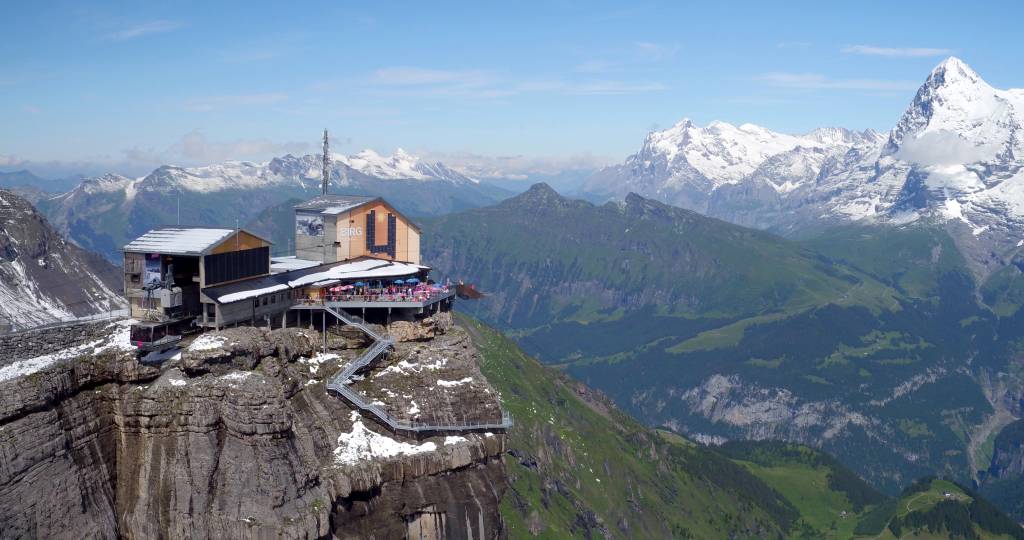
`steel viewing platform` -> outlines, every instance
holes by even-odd
[[[452,299],[456,293],[453,288],[448,290],[416,295],[390,294],[372,294],[362,295],[346,294],[330,295],[316,299],[303,299],[294,304],[291,309],[321,310],[326,308],[341,309],[372,309],[377,308],[416,309],[425,310],[442,302]]]

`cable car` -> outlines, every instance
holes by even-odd
[[[132,325],[130,329],[130,342],[141,352],[146,353],[154,351],[165,351],[174,347],[181,340],[183,335],[193,331],[194,318],[190,317],[168,321],[152,322],[153,321],[140,322]]]

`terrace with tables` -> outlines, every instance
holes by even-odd
[[[450,302],[455,294],[455,287],[446,284],[422,283],[418,278],[380,280],[369,282],[359,281],[322,288],[318,291],[309,291],[292,309],[319,309],[326,305],[336,308],[349,309],[378,308],[382,307],[424,309],[438,306],[443,302]]]

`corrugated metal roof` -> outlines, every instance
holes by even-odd
[[[410,263],[371,258],[353,260],[326,264],[308,268],[289,271],[206,288],[201,292],[218,303],[229,303],[247,299],[274,292],[326,282],[343,280],[347,281],[397,278],[414,275],[431,267]]]
[[[218,244],[235,232],[235,229],[225,228],[197,228],[176,227],[155,229],[148,232],[123,247],[124,251],[132,252],[157,253],[175,255],[198,255]]]
[[[140,253],[157,253],[171,255],[202,255],[232,235],[237,230],[231,228],[181,227],[164,227],[151,230],[123,247],[123,251]],[[269,241],[244,229],[236,229],[240,231],[253,236],[268,243]]]
[[[308,268],[321,265],[323,261],[316,261],[312,260],[300,259],[294,256],[284,256],[280,257],[271,257],[271,273],[277,273]]]
[[[358,207],[377,199],[376,197],[358,196],[328,195],[322,195],[295,206],[295,209],[299,210],[318,211],[323,214],[338,214]]]

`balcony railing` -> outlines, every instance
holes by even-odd
[[[409,303],[427,305],[454,296],[455,292],[453,288],[443,290],[417,293],[392,293],[382,292],[378,293],[358,294],[332,293],[314,299],[307,298],[296,300],[296,306],[321,306],[328,304],[365,303],[369,304],[376,303],[384,304]]]

